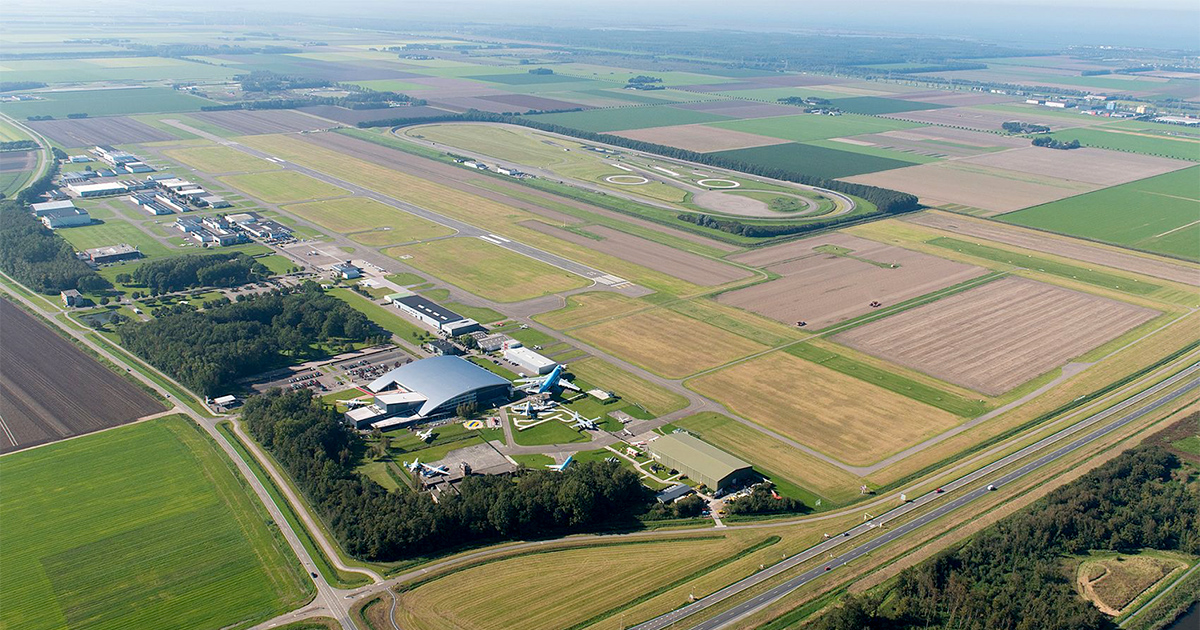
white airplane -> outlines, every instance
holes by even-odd
[[[580,428],[593,431],[599,430],[599,427],[597,423],[598,419],[589,419],[572,410],[567,409],[568,412],[574,421],[572,428]]]
[[[422,463],[417,458],[412,461],[404,464],[407,469],[412,472],[418,472],[426,476],[439,475],[448,475],[450,471],[444,467],[435,467]]]
[[[429,442],[433,436],[433,429],[431,428],[425,431],[417,433],[417,438],[423,442]]]
[[[570,455],[563,463],[559,464],[545,465],[549,469],[558,472],[562,472],[566,470],[573,461],[573,455]]]
[[[531,399],[521,405],[512,407],[514,410],[529,418],[536,418],[539,412],[544,411],[554,406],[552,403],[544,402]]]
[[[576,391],[582,391],[581,388],[562,377],[563,369],[563,365],[558,365],[550,373],[543,377],[537,377],[519,380],[518,389],[525,392],[542,393],[552,392],[554,388],[559,386]]]

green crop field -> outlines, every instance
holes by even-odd
[[[1175,256],[1200,262],[1200,166],[1198,166],[1129,183],[1002,215],[999,219],[1007,222]]]
[[[363,232],[354,236],[354,240],[370,245],[385,245],[452,235],[454,230],[408,213],[388,205],[366,198],[345,198],[286,206],[287,211],[332,231],[340,233]],[[372,233],[365,230],[377,230]]]
[[[553,83],[576,82],[582,80],[576,77],[557,74],[534,74],[526,72],[522,73],[495,74],[475,76],[467,76],[462,78],[493,83],[497,83],[509,86]]]
[[[875,115],[945,108],[946,105],[935,104],[904,100],[869,96],[855,97],[831,99],[831,105],[847,112],[868,115]]]
[[[165,155],[177,161],[207,173],[254,172],[277,170],[281,168],[278,164],[267,161],[226,146],[218,145],[214,146],[204,146],[166,151]]]
[[[80,251],[97,247],[121,244],[135,245],[146,257],[167,256],[176,253],[133,224],[123,220],[110,218],[100,222],[95,222],[91,225],[59,229],[55,231]]]
[[[203,106],[212,105],[212,101],[167,88],[87,90],[39,93],[43,100],[0,103],[0,112],[18,119],[23,119],[30,116],[52,116],[56,118],[64,118],[70,114],[85,113],[91,116],[99,116],[197,111]]]
[[[1106,125],[1105,126],[1064,130],[1050,134],[1053,138],[1063,141],[1077,140],[1085,146],[1108,149],[1194,161],[1200,161],[1200,139],[1184,137],[1171,137],[1141,132],[1119,130]]]
[[[542,122],[561,125],[587,131],[602,132],[710,122],[731,120],[727,117],[705,112],[694,111],[665,106],[648,106],[610,109],[601,109],[578,112],[539,115],[531,118]]]
[[[907,167],[919,162],[915,160],[892,158],[795,142],[783,144],[718,152],[716,154],[747,163],[769,167],[788,168],[808,175],[827,178],[836,178]],[[896,153],[898,157],[909,157]]]
[[[801,114],[799,115],[763,118],[711,123],[712,126],[799,142],[874,133],[918,127],[918,124],[882,118],[849,114],[837,116]]]
[[[48,83],[65,83],[143,81],[180,81],[204,79],[227,79],[238,73],[233,69],[193,62],[188,60],[159,57],[124,57],[116,58],[18,60],[7,60],[3,63],[5,81],[38,81]]]
[[[10,455],[0,459],[5,488],[0,498],[0,553],[5,569],[0,575],[0,626],[30,630],[69,628],[87,630],[142,628],[243,628],[302,604],[312,587],[275,527],[210,440],[182,416],[172,416]]]
[[[236,188],[267,203],[286,203],[349,195],[348,191],[294,171],[279,171],[229,176],[218,178],[223,182]]]
[[[438,277],[476,295],[500,302],[514,302],[586,286],[590,283],[582,277],[478,239],[470,238],[454,238],[389,249],[384,253],[393,257],[408,255],[413,256],[404,263]]]

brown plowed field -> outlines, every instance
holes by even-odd
[[[1021,278],[1006,278],[836,335],[833,339],[857,349],[989,395],[999,395],[1027,381],[1060,366],[1158,315],[1154,310]]]
[[[987,273],[985,269],[861,238],[835,233],[770,248],[739,257],[738,261],[756,265],[771,264],[767,269],[784,277],[720,295],[717,301],[746,309],[788,324],[805,321],[810,329],[820,329],[872,311],[871,302],[876,301],[888,306],[950,286]],[[852,250],[850,256],[897,267],[889,268],[849,257],[818,252],[813,249],[822,245],[834,245]]]
[[[756,147],[787,143],[787,141],[760,135],[702,125],[678,125],[613,132],[617,135],[641,141],[671,146],[699,152],[708,152]],[[731,110],[721,110],[722,115],[727,113]]]
[[[294,132],[327,128],[333,125],[314,117],[292,110],[271,110],[267,111],[222,111],[193,113],[189,115],[224,128],[239,135],[255,135]]]
[[[575,243],[701,286],[714,286],[746,278],[752,275],[750,271],[688,252],[680,250],[603,226],[594,225],[586,227],[587,231],[603,238],[599,240],[594,239],[538,221],[524,221],[519,225],[571,242]]]
[[[37,150],[29,150],[25,151],[10,151],[0,152],[0,173],[25,172],[33,169],[37,164]]]
[[[173,140],[174,136],[133,119],[124,117],[100,117],[96,118],[40,121],[27,123],[31,129],[68,148],[90,147],[100,144],[129,144]]]
[[[5,453],[130,422],[140,417],[164,411],[164,407],[144,392],[80,351],[27,313],[6,300],[0,299],[0,387],[0,422],[5,430],[0,431],[0,451]]]
[[[1059,238],[1038,232],[1004,224],[937,212],[927,212],[905,218],[907,222],[1066,257],[1073,259],[1196,286],[1200,286],[1200,268],[1187,266],[1160,259],[1154,259],[1107,249],[1071,239]]]
[[[1028,146],[1023,148],[967,158],[961,162],[1088,183],[1108,187],[1193,166],[1194,162],[1094,148],[1082,148],[1070,150],[1058,150]]]

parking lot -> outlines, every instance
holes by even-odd
[[[325,394],[356,386],[362,387],[389,370],[414,360],[410,354],[392,345],[339,356],[331,360],[312,362],[279,370],[265,375],[250,386],[257,392],[264,392],[274,388],[289,390],[308,388],[319,394]]]

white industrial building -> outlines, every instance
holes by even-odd
[[[107,183],[87,184],[69,184],[66,188],[79,197],[84,198],[105,196],[125,193],[129,191],[128,185],[118,182],[111,182]]]
[[[47,228],[52,229],[88,225],[93,221],[87,211],[82,209],[72,207],[48,211],[39,218]]]
[[[505,344],[503,355],[506,360],[510,361],[530,373],[539,375],[548,373],[554,369],[556,362],[514,341]]]
[[[75,207],[73,202],[69,200],[62,200],[58,201],[51,201],[31,204],[30,208],[34,216],[39,218],[49,212],[57,210],[70,209]]]

